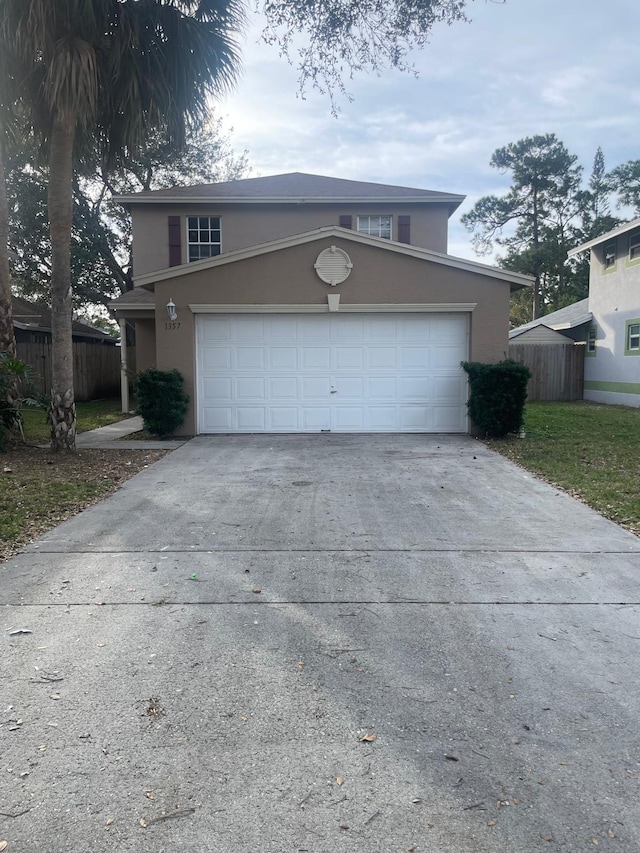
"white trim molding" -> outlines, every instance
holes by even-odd
[[[366,313],[470,313],[476,308],[478,303],[378,303],[374,304],[354,303],[340,303],[339,312]],[[188,307],[195,314],[217,314],[302,313],[327,313],[330,309],[328,304],[284,304],[213,304],[191,303]]]

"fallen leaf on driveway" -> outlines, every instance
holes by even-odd
[[[360,739],[361,742],[373,742],[377,740],[377,735],[368,733],[363,736]]]
[[[549,842],[553,841],[553,836],[550,834],[541,834],[540,836],[542,840]]]
[[[615,836],[615,834],[612,829],[609,829],[607,833],[608,837],[610,838],[614,838]]]
[[[8,842],[6,840],[2,840],[1,842],[0,840],[0,851],[4,851],[7,847],[8,846]]]
[[[263,591],[259,588],[254,588],[250,591],[255,594],[259,594]]]
[[[344,781],[345,780],[341,777],[339,775],[336,779],[336,782],[339,786],[343,785]]]
[[[9,636],[24,635],[32,634],[32,631],[28,629],[13,629],[8,632]]]
[[[497,825],[498,823],[498,821],[494,819],[488,822],[487,821],[487,826],[492,827]]]

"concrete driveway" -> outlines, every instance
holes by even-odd
[[[640,696],[640,540],[465,436],[217,436],[194,439],[125,484],[117,494],[62,525],[1,567],[0,772],[0,834],[8,853],[113,853],[254,853],[389,851],[456,853],[527,853],[531,851],[640,851]]]

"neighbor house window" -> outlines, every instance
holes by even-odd
[[[615,268],[616,260],[616,244],[615,240],[605,244],[604,251],[604,266],[605,270]]]
[[[640,259],[640,230],[631,234],[629,238],[629,254],[628,256],[629,260],[636,260]]]
[[[217,256],[221,251],[221,217],[191,216],[187,219],[188,241],[188,258],[189,262]]]
[[[357,231],[361,233],[388,239],[392,239],[392,218],[389,214],[384,216],[357,216]]]
[[[640,355],[640,318],[627,321],[626,325],[625,348],[625,355]]]
[[[597,329],[594,327],[592,327],[587,330],[586,345],[586,349],[587,355],[595,355],[596,351]]]

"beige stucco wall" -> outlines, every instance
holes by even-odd
[[[139,371],[156,366],[155,319],[137,319],[135,323],[136,347],[136,370]]]
[[[134,259],[134,274],[138,276],[169,267],[168,216],[182,216],[182,262],[187,263],[186,217],[190,215],[221,216],[222,252],[230,252],[327,226],[339,225],[340,215],[352,215],[355,230],[357,215],[392,215],[393,239],[397,239],[398,215],[411,215],[411,245],[443,253],[447,253],[448,204],[416,205],[337,204],[237,205],[188,205],[176,206],[168,205],[137,205],[132,208]]]
[[[509,283],[491,277],[457,269],[377,248],[334,239],[317,241],[210,269],[187,274],[156,284],[156,336],[157,366],[161,369],[177,368],[184,375],[187,392],[192,399],[182,433],[195,434],[195,318],[188,306],[192,304],[276,304],[327,305],[327,293],[340,293],[341,305],[405,303],[478,303],[470,318],[470,360],[497,362],[506,356],[508,343]],[[327,286],[316,275],[313,265],[319,253],[331,245],[337,245],[348,253],[354,265],[352,273],[344,283],[336,287]],[[179,327],[169,324],[165,306],[171,297],[177,308]]]

